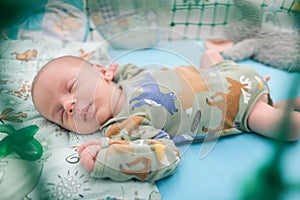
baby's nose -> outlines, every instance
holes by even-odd
[[[64,106],[65,111],[69,114],[72,115],[74,112],[75,101],[73,100],[69,100],[71,101],[67,101]]]

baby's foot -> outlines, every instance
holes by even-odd
[[[200,67],[203,68],[208,68],[223,61],[224,60],[219,52],[212,50],[209,49],[204,52],[200,61]]]
[[[92,140],[82,144],[79,148],[79,156],[81,163],[89,172],[93,171],[95,165],[95,161],[97,156],[101,149],[101,145],[100,140]]]
[[[223,39],[207,39],[204,43],[204,47],[207,49],[213,50],[221,53],[225,51],[226,50],[230,49],[233,45],[233,42],[229,40]]]
[[[264,76],[264,79],[267,83],[269,81],[271,77],[268,75],[266,76]]]

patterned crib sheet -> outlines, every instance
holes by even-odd
[[[39,1],[31,0],[21,2],[17,1],[13,3],[17,7],[15,11],[19,17],[14,21],[13,21],[3,28],[0,32],[10,39],[33,39],[37,40],[48,39],[58,39],[64,41],[86,41],[88,36],[90,26],[85,6],[85,0],[43,0]]]
[[[77,151],[79,146],[82,142],[92,138],[100,138],[99,132],[92,135],[79,135],[68,131],[44,119],[36,110],[32,102],[30,93],[32,80],[39,69],[49,60],[59,56],[68,55],[80,56],[89,60],[106,66],[110,61],[105,49],[100,43],[93,42],[87,43],[74,42],[70,43],[66,43],[59,41],[21,41],[13,40],[11,41],[1,41],[0,58],[0,126],[10,124],[17,130],[33,125],[39,128],[34,137],[41,145],[43,149],[43,153],[41,158],[37,160],[27,160],[23,159],[14,151],[7,156],[0,159],[0,187],[1,199],[130,199],[160,199],[160,194],[155,184],[134,181],[122,182],[117,182],[106,179],[95,179],[90,177],[88,173],[80,164]],[[0,143],[8,135],[0,132]],[[0,153],[4,147],[0,145]]]

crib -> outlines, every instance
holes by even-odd
[[[300,141],[285,143],[276,141],[254,134],[246,133],[220,138],[210,141],[196,142],[191,139],[177,141],[181,154],[181,163],[174,175],[154,183],[135,181],[119,182],[106,179],[93,179],[80,164],[78,153],[78,146],[87,140],[101,137],[100,131],[90,135],[79,135],[64,129],[48,121],[37,112],[31,100],[31,82],[38,71],[51,59],[65,55],[74,55],[105,66],[115,62],[122,64],[133,63],[142,67],[190,65],[201,67],[199,61],[205,48],[204,40],[214,38],[224,38],[227,26],[240,20],[244,13],[238,9],[233,0],[75,0],[47,0],[37,3],[32,0],[21,2],[19,7],[14,7],[13,2],[4,5],[5,13],[19,8],[16,19],[4,15],[1,23],[0,74],[0,199],[126,199],[130,200],[137,199],[212,199],[216,200],[251,199],[299,199],[300,191],[300,155]],[[300,35],[300,2],[296,0],[252,0],[262,13],[261,23],[276,30]],[[300,72],[290,72],[272,67],[249,58],[238,62],[254,68],[263,76],[270,75],[269,87],[274,101],[300,96]]]

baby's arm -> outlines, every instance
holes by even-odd
[[[123,65],[117,68],[119,69],[116,70],[116,74],[114,80],[116,82],[117,82],[133,77],[137,75],[141,72],[145,70],[145,69],[137,67],[136,65],[130,64],[125,64],[127,65]]]
[[[173,142],[164,131],[156,130],[152,127],[147,127],[147,129],[143,128],[143,132],[147,130],[149,131],[137,137],[133,132],[130,137],[123,129],[118,135],[114,135],[114,139],[107,138],[102,138],[99,140],[90,141],[82,145],[79,150],[81,162],[87,170],[92,172],[92,176],[99,178],[110,178],[119,181],[123,181],[135,178],[142,181],[155,181],[161,179],[174,173],[179,163],[180,159],[179,151]],[[144,138],[147,134],[151,138]],[[152,135],[156,135],[153,138]]]

